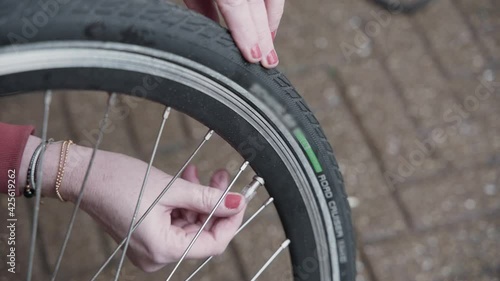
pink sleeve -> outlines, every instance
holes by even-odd
[[[23,126],[0,123],[0,193],[8,193],[8,187],[9,175],[11,176],[15,174],[16,197],[22,194],[20,187],[26,184],[18,182],[19,176],[18,175],[25,146],[29,137],[34,131],[34,126]]]

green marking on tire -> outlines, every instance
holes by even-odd
[[[311,147],[311,146],[301,129],[295,129],[293,132],[295,136],[301,145],[309,159],[316,173],[320,173],[323,171],[322,167],[319,162],[316,155]]]

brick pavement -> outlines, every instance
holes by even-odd
[[[360,280],[500,280],[499,256],[500,242],[498,220],[500,197],[498,191],[500,168],[498,164],[498,132],[500,97],[498,82],[498,24],[499,6],[487,1],[434,1],[428,8],[413,16],[392,15],[380,23],[378,32],[369,33],[374,21],[373,14],[352,4],[349,17],[343,19],[333,29],[353,29],[344,38],[329,37],[331,41],[346,42],[358,48],[348,60],[309,65],[303,70],[288,61],[286,69],[317,115],[333,145],[345,176],[348,193],[358,199],[353,215],[359,238]],[[360,30],[365,30],[365,41],[356,45]],[[403,176],[394,182],[382,176],[387,174]],[[366,4],[371,11],[379,12],[378,8]],[[317,30],[317,39],[327,35]],[[433,135],[439,133],[441,139],[433,141]],[[345,8],[345,1],[341,1],[340,7]],[[332,56],[340,55],[336,49]]]
[[[434,0],[428,8],[412,16],[390,14],[365,1],[332,0],[289,1],[276,41],[282,68],[309,103],[332,143],[346,181],[346,188],[352,200],[354,225],[358,233],[358,281],[500,281],[500,271],[500,91],[500,6],[496,1]],[[280,222],[273,210],[267,210],[254,229],[236,240],[227,253],[216,260],[205,271],[212,273],[199,280],[246,280],[284,236],[279,229],[272,226]],[[105,96],[97,94],[91,97],[72,94],[71,98],[56,93],[50,136],[92,142],[92,131],[99,119]],[[104,148],[145,159],[150,152],[145,148],[152,144],[161,106],[151,105],[148,111],[133,110],[124,120],[117,111],[111,115],[118,129],[105,138]],[[88,217],[82,214],[69,250],[87,258],[83,260],[71,255],[65,262],[69,266],[62,273],[64,280],[81,280],[112,250],[113,244]],[[157,166],[169,172],[174,171],[205,131],[201,124],[174,113],[167,126],[168,137],[162,141]],[[70,208],[48,199],[42,210],[53,220],[43,220],[39,228],[44,245],[39,247],[36,273],[43,277],[53,265],[64,225]],[[20,108],[31,108],[23,113],[23,123],[37,124],[41,99],[25,96],[19,99],[7,98],[0,105],[0,121],[19,121]],[[203,179],[216,168],[212,163],[231,169],[242,160],[217,137],[207,150],[219,149],[219,155],[202,153],[197,159]],[[282,255],[262,280],[277,280],[273,272],[288,270],[287,255]],[[145,275],[127,262],[122,280],[144,280]],[[18,209],[29,217],[30,206],[24,202]],[[160,279],[166,275],[168,268],[150,277]],[[21,233],[29,232],[29,223],[21,224]],[[183,274],[197,263],[189,262],[183,268]],[[252,174],[247,172],[239,184],[248,180]],[[112,273],[110,269],[101,280],[107,280]],[[267,197],[263,192],[256,201],[262,201]],[[249,252],[253,255],[239,258],[239,254]],[[262,239],[253,238],[266,233]],[[79,115],[91,116],[82,120]],[[257,252],[253,249],[268,249]]]

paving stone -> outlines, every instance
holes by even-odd
[[[404,222],[396,205],[389,194],[389,189],[380,169],[358,127],[340,95],[338,87],[326,71],[318,68],[307,72],[307,75],[299,74],[289,77],[293,83],[297,85],[299,92],[304,93],[306,100],[322,125],[326,135],[332,143],[344,177],[348,194],[356,203],[353,207],[353,217],[362,239],[373,239],[390,235],[394,235],[405,228]]]
[[[165,126],[160,142],[154,165],[168,173],[175,174],[188,158],[198,145],[206,134],[209,129],[195,120],[175,110],[172,110]],[[157,136],[158,130],[165,107],[163,105],[126,96],[122,98],[126,101],[125,104],[131,104],[130,113],[130,117],[128,121],[129,129],[136,138],[137,144],[133,147],[138,148],[141,155],[139,157],[146,161],[150,159],[151,149],[154,145]],[[201,180],[208,183],[211,173],[220,168],[225,168],[232,172],[236,172],[237,168],[245,161],[225,141],[215,133],[212,138],[206,143],[193,160],[192,163],[197,165]],[[218,151],[218,153],[213,153],[213,151]]]
[[[488,117],[496,119],[500,116],[498,111],[498,107],[500,104],[500,76],[498,76],[498,72],[491,70],[487,70],[471,79],[454,80],[450,85],[457,97],[457,104],[466,113],[462,114],[466,118],[472,117],[473,118],[483,118],[488,119]]]
[[[402,88],[401,93],[404,98],[404,102],[407,108],[407,114],[416,120],[419,129],[424,135],[426,130],[443,122],[443,113],[455,103],[454,97],[448,86],[450,83],[443,78],[431,56],[428,53],[415,30],[409,18],[398,16],[393,16],[386,29],[383,30],[381,36],[376,37],[377,47],[387,59],[385,61],[390,72],[397,82]]]
[[[459,12],[449,0],[432,2],[427,8],[416,14],[416,19],[422,27],[434,50],[438,55],[446,70],[452,76],[459,76],[470,75],[481,72],[486,63],[486,59],[481,53],[478,47]]]
[[[219,280],[223,281],[238,280],[242,280],[238,271],[239,267],[234,256],[228,250],[228,253],[213,259],[197,276],[196,280]],[[122,270],[122,271],[120,280],[129,281],[154,280],[165,280],[169,275],[175,265],[174,263],[156,272],[152,273],[146,273],[135,267],[127,259]],[[185,280],[190,274],[201,262],[200,260],[185,260],[173,276],[172,280],[175,281]],[[108,270],[100,276],[98,280],[104,281],[113,280],[110,278],[114,277],[116,270],[112,269],[113,270]],[[76,279],[73,281],[82,280],[80,279]]]
[[[155,143],[159,127],[161,123],[163,114],[165,109],[164,105],[129,96],[123,96],[122,99],[126,100],[126,104],[130,104],[130,116],[127,118],[130,125],[130,130],[134,138],[133,140],[142,156],[145,160],[149,160],[150,155]],[[186,143],[186,137],[191,133],[189,128],[182,123],[186,122],[182,114],[172,109],[170,114],[166,122],[159,146],[159,151],[166,153],[175,154],[176,151],[183,148]]]
[[[280,67],[287,69],[293,69],[311,65],[321,65],[325,64],[336,65],[363,59],[371,55],[371,39],[363,33],[363,27],[359,25],[364,18],[371,20],[370,11],[376,8],[359,2],[343,0],[334,2],[325,0],[316,0],[307,2],[297,1],[286,1],[286,12],[282,19],[276,38],[276,47],[280,60]]]
[[[22,125],[30,125],[35,126],[35,135],[40,137],[42,132],[44,94],[39,92],[25,94],[6,97],[2,97],[0,100],[0,122]],[[63,96],[59,92],[54,92],[50,110],[47,136],[56,140],[68,138],[67,132],[69,124],[66,121],[66,117],[64,111]]]
[[[489,125],[488,138],[490,139],[491,143],[492,150],[491,154],[492,154],[489,160],[490,163],[499,164],[500,162],[500,121],[499,123],[497,119],[490,118],[488,123]]]
[[[209,180],[213,172],[220,169],[226,169],[234,176],[244,161],[244,160],[234,149],[221,138],[218,135],[214,134],[210,140],[204,145],[192,161],[191,163],[197,166],[200,178],[200,180],[206,184]],[[160,168],[168,173],[173,174],[182,166],[198,145],[200,140],[193,141],[186,141],[185,147],[176,151],[173,153],[167,153],[159,154],[156,160],[156,167]],[[237,183],[240,187],[246,184],[253,174],[249,168]],[[217,150],[217,154],[213,152]]]
[[[374,38],[377,50],[380,54],[386,57],[395,52],[407,53],[407,55],[413,57],[417,56],[422,52],[423,46],[421,40],[414,27],[411,21],[408,17],[401,14],[387,14],[381,19],[385,19],[385,28],[381,30],[380,35]]]
[[[435,178],[431,181],[423,181],[420,183],[412,185],[404,189],[401,194],[402,198],[409,210],[419,228],[426,228],[436,225],[440,225],[456,221],[463,218],[500,210],[500,187],[497,182],[498,176],[498,167],[486,167],[480,168],[478,167],[474,169],[465,169],[455,172],[448,173]]]
[[[286,239],[279,219],[273,207],[265,210],[263,215],[257,218],[252,222],[252,226],[244,231],[244,235],[236,237],[234,241],[236,252],[242,255],[238,258],[245,267],[242,280],[250,280],[253,276],[281,244]],[[284,251],[262,275],[262,280],[276,280],[285,281],[293,280],[291,272],[291,263],[288,251]],[[265,239],[255,239],[255,237],[265,237]]]
[[[75,279],[90,279],[94,271],[107,257],[103,248],[103,244],[107,241],[102,238],[103,231],[90,216],[83,212],[79,212],[62,262],[59,275],[62,280]],[[40,214],[41,219],[40,222],[42,237],[41,243],[45,244],[47,251],[47,261],[52,269],[54,268],[66,231],[74,205],[72,204],[64,204],[55,199],[44,199],[44,204],[41,209]]]
[[[446,121],[441,128],[446,130],[449,135],[448,140],[440,149],[443,156],[454,164],[452,165],[457,168],[468,167],[482,163],[488,163],[492,162],[496,155],[500,153],[500,131],[499,127],[500,113],[497,108],[500,106],[500,97],[497,93],[500,83],[494,82],[481,81],[478,79],[463,81],[457,81],[452,84],[459,101],[456,105],[450,108],[446,114]]]
[[[500,37],[497,28],[500,24],[500,8],[493,1],[483,0],[471,1],[455,0],[456,4],[461,10],[465,12],[468,19],[475,30],[479,39],[486,48],[491,56],[496,60],[500,60]]]
[[[496,276],[493,276],[496,274],[494,273],[493,272],[491,276],[472,277],[463,277],[458,279],[458,280],[471,281],[499,281],[500,279],[500,277]],[[487,274],[489,273],[484,273]]]
[[[401,99],[391,86],[381,67],[380,63],[372,59],[361,65],[350,65],[342,70],[342,78],[346,84],[347,96],[353,105],[353,109],[360,119],[381,155],[382,159],[387,170],[386,175],[391,178],[391,181],[399,183],[407,181],[410,177],[417,177],[429,174],[446,166],[446,162],[432,156],[431,152],[422,157],[417,156],[426,139],[419,137],[413,124],[406,114],[404,105]],[[409,170],[406,166],[411,166]]]
[[[70,124],[71,132],[74,136],[76,143],[84,146],[93,147],[97,141],[99,129],[99,125],[104,115],[109,95],[104,92],[81,91],[77,92],[66,93],[64,101],[66,107],[69,113],[68,121]],[[118,95],[114,105],[110,107],[108,123],[103,132],[104,132],[100,149],[126,154],[133,156],[138,157],[137,153],[132,143],[128,128],[128,117],[130,116],[132,105]]]
[[[372,281],[374,280],[369,277],[366,267],[366,264],[361,261],[360,258],[360,254],[358,249],[356,265],[356,272],[357,270],[356,277],[355,281]]]
[[[442,135],[441,144],[436,148],[442,158],[452,163],[453,167],[459,168],[468,167],[477,163],[482,163],[489,162],[492,156],[491,141],[488,137],[490,126],[486,123],[476,119],[461,119],[457,112],[453,112],[451,116],[457,120],[457,122],[449,123],[445,126],[441,128],[437,128],[437,132]]]
[[[407,235],[403,235],[396,239],[366,246],[365,250],[374,268],[378,280],[413,280],[417,281],[440,280],[495,280],[498,276],[498,266],[500,259],[498,252],[500,245],[500,221],[497,215],[489,219],[479,219],[432,231]]]

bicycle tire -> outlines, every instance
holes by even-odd
[[[143,55],[155,60],[178,64],[185,71],[192,71],[231,90],[229,98],[238,99],[256,119],[261,118],[278,134],[262,139],[262,132],[221,101],[179,83],[168,83],[148,93],[147,99],[169,105],[211,127],[246,158],[257,173],[265,178],[271,195],[275,197],[276,206],[287,236],[293,238],[290,248],[295,280],[340,280],[353,281],[355,277],[355,255],[354,234],[350,219],[350,211],[340,172],[332,150],[316,118],[285,76],[275,69],[267,70],[258,65],[247,63],[241,56],[228,31],[219,25],[196,13],[163,1],[121,0],[106,1],[88,0],[49,0],[44,7],[34,1],[9,1],[0,2],[0,56],[9,57],[22,54],[28,50],[42,50],[49,52],[60,46],[62,51],[74,45],[73,53],[85,47],[118,51],[132,55]],[[13,70],[6,66],[0,70],[0,96],[27,91],[54,88],[114,91],[134,95],[134,86],[139,85],[145,74],[129,69],[114,69],[96,66],[66,67],[57,66],[47,67],[36,65],[28,70],[22,66]],[[271,142],[277,142],[290,151],[306,176],[307,187],[299,185],[279,154]],[[248,143],[247,136],[261,138],[259,144]],[[327,244],[318,244],[317,235],[326,236]],[[316,224],[326,226],[319,231],[311,226]],[[304,199],[302,192],[309,192],[313,197]],[[310,214],[313,207],[318,209],[318,214]],[[324,251],[328,253],[326,257],[318,253]],[[323,264],[329,264],[330,268],[325,269]],[[286,206],[292,201],[295,206]]]
[[[390,12],[394,13],[398,12],[406,14],[412,14],[422,9],[426,6],[432,1],[430,0],[417,0],[412,2],[406,3],[399,0],[393,1],[395,0],[373,0],[376,4],[389,11]]]

